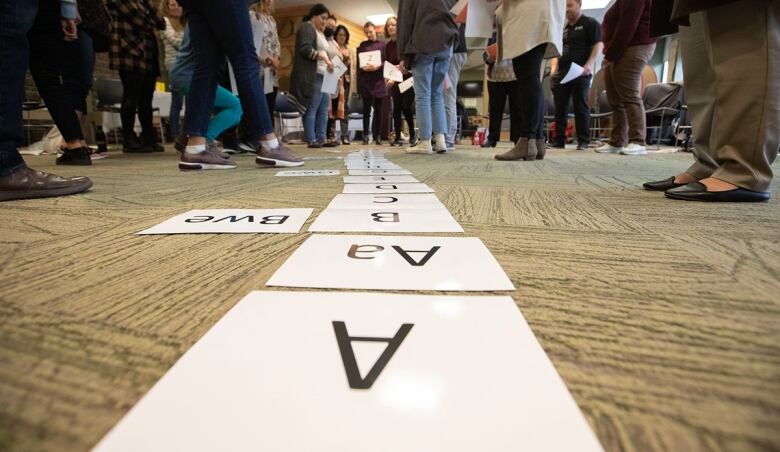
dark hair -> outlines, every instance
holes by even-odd
[[[370,27],[376,28],[375,24],[373,22],[369,21],[364,24],[363,29]]]
[[[346,36],[345,43],[346,46],[349,42],[350,36],[350,34],[347,28],[343,25],[338,25],[335,30],[334,35],[334,39],[338,36],[339,32],[343,30]]]
[[[330,14],[329,19],[331,19],[335,21],[337,21],[337,19],[335,15],[334,14]]]
[[[320,3],[316,3],[318,4],[313,5],[310,10],[307,16],[302,19],[305,21],[309,21],[315,16],[321,15],[325,13],[330,14],[330,13],[326,6]]]

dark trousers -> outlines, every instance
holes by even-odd
[[[60,24],[60,11],[58,2],[42,2],[32,28],[28,34],[30,49],[30,54],[29,58],[30,70],[39,93],[55,123],[66,141],[80,140],[84,138],[70,92],[63,82],[64,67],[75,63],[66,59],[66,44]]]
[[[402,128],[402,115],[406,120],[410,135],[410,142],[415,142],[414,121],[415,99],[413,88],[401,93],[397,84],[394,84],[391,91],[393,107],[393,123],[396,137],[396,141],[400,141]]]
[[[371,116],[371,109],[374,108],[374,114],[373,121],[371,125],[371,132],[374,140],[379,140],[381,137],[381,131],[383,115],[383,107],[384,97],[377,97],[363,96],[363,135],[365,140],[368,136],[369,124]]]
[[[328,119],[327,134],[327,139],[333,139],[335,136],[335,127],[336,121],[341,121],[341,126],[340,130],[342,139],[348,138],[348,125],[349,121],[348,116],[349,116],[348,105],[350,85],[348,82],[344,81],[344,89],[345,97],[344,104],[345,110],[343,119],[339,119],[335,118],[338,110],[339,97],[332,99],[331,108],[331,112],[333,117]]]
[[[67,63],[63,68],[62,77],[64,86],[70,94],[72,99],[72,103],[77,112],[86,113],[87,109],[87,98],[90,92],[92,86],[95,61],[95,56],[93,39],[89,32],[80,26],[78,29],[78,40],[66,43],[65,51]]]
[[[519,140],[522,120],[522,113],[520,97],[520,87],[517,81],[505,82],[494,82],[488,81],[489,103],[489,133],[488,140],[491,142],[499,142],[506,102],[509,101],[510,119],[510,140],[514,143]]]
[[[246,11],[246,0],[181,0],[180,3],[187,13],[193,47],[195,51],[195,64],[194,73],[187,102],[187,114],[185,120],[185,133],[191,136],[205,137],[207,131],[214,102],[218,77],[218,68],[227,57],[232,65],[250,141],[256,141],[262,136],[273,133],[274,128],[260,79],[260,66],[254,46],[251,21]]]
[[[568,118],[567,111],[570,100],[572,101],[578,142],[580,144],[588,144],[590,140],[589,134],[590,124],[590,109],[588,100],[592,76],[580,77],[566,84],[561,84],[555,81],[552,88],[555,104],[556,144],[564,144]]]
[[[531,139],[543,138],[544,124],[544,100],[540,75],[541,65],[545,52],[546,44],[542,44],[513,59],[513,67],[519,88],[522,117],[519,136]]]
[[[0,71],[0,177],[9,175],[13,172],[26,166],[17,148],[23,144],[22,106],[24,94],[24,84],[28,65],[29,51],[27,35],[34,21],[38,7],[38,0],[4,0],[0,12],[0,59],[3,67]]]
[[[271,93],[267,93],[265,96],[269,114],[272,115],[275,110],[275,105],[276,99],[278,92],[278,87],[274,87],[273,91]]]
[[[156,141],[152,118],[153,111],[152,106],[153,95],[155,88],[156,76],[150,72],[145,74],[120,70],[119,73],[123,88],[123,96],[121,106],[121,117],[122,127],[125,137],[134,136],[135,117],[137,112],[139,121],[141,125],[143,138],[146,143],[153,143]]]

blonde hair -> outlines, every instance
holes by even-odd
[[[169,20],[174,29],[178,32],[182,32],[186,24],[186,18],[183,11],[180,17],[175,19],[172,15],[169,4],[170,4],[170,0],[160,0],[160,10],[163,16]]]
[[[267,15],[272,16],[274,11],[273,6],[268,6],[264,0],[259,0],[258,2],[251,6],[251,10],[258,14]]]

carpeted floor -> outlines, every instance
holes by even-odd
[[[691,154],[664,154],[636,157],[552,150],[545,161],[512,163],[494,162],[491,152],[465,146],[449,156],[408,156],[395,151],[387,156],[432,187],[468,235],[481,237],[518,288],[512,295],[607,451],[780,451],[780,183],[774,182],[774,200],[765,204],[704,204],[665,200],[662,194],[641,190],[641,182],[664,178],[689,166]],[[238,170],[197,173],[180,173],[172,150],[163,154],[126,156],[118,152],[88,168],[55,167],[52,156],[27,157],[30,166],[67,175],[89,175],[96,185],[87,195],[3,203],[0,230],[0,451],[73,451],[90,449],[196,340],[249,291],[259,289],[309,234],[266,235],[136,236],[137,232],[190,209],[312,207],[317,215],[342,188],[341,178],[276,178],[274,170],[256,168],[250,156],[237,156]],[[302,155],[313,156],[304,169],[343,169],[342,161],[331,158],[360,148],[341,148],[342,154],[296,149]]]

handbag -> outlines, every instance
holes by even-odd
[[[111,39],[111,25],[112,19],[105,5],[102,0],[79,0],[78,5],[79,12],[82,21],[81,25],[89,34],[92,38],[95,52],[108,52],[110,47]]]

